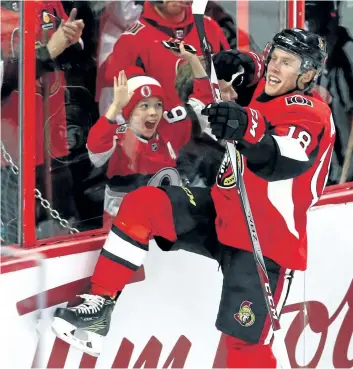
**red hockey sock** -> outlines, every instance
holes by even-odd
[[[118,291],[121,291],[130,280],[135,272],[142,264],[147,254],[149,240],[156,235],[161,236],[171,241],[176,240],[171,203],[166,193],[162,190],[155,187],[142,187],[126,195],[125,195],[116,218],[110,231],[96,265],[94,273],[91,279],[92,284],[91,293],[115,297]]]
[[[130,269],[123,265],[117,263],[109,259],[103,255],[100,255],[97,262],[94,272],[91,278],[92,285],[91,288],[91,293],[93,294],[109,296],[114,299],[118,292],[122,290],[132,277],[136,271]]]
[[[90,290],[90,293],[94,295],[107,296],[108,296],[113,299],[117,296],[117,290],[115,291],[111,291],[98,285],[99,284],[92,283]]]
[[[226,344],[228,352],[227,355],[227,368],[276,368],[277,364],[270,345],[256,344],[251,344],[236,338],[227,335],[226,340]]]

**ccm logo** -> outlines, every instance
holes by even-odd
[[[265,289],[267,293],[267,297],[269,304],[272,316],[274,319],[279,320],[277,315],[276,308],[271,291],[271,289],[269,283],[265,283]]]
[[[251,126],[250,130],[250,133],[255,139],[256,135],[256,129],[258,126],[258,113],[257,111],[250,108],[249,109],[251,113],[252,128]]]

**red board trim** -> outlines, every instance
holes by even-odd
[[[70,239],[55,242],[52,238],[47,245],[35,247],[35,248],[24,250],[22,251],[27,252],[40,253],[45,259],[58,257],[92,251],[99,250],[103,247],[107,232],[100,230],[102,233],[96,236],[89,235],[93,232],[87,232],[71,236]],[[22,260],[18,258],[4,258],[1,262],[1,273],[3,274],[33,267],[34,267],[38,264],[34,260]],[[15,246],[14,245],[13,249],[22,250]]]
[[[337,204],[344,203],[353,202],[353,182],[349,182],[351,183],[346,183],[344,184],[331,186],[327,188],[317,204],[316,203],[315,207],[331,204]]]

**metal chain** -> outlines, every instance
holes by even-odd
[[[19,170],[18,166],[15,165],[13,161],[11,156],[10,155],[6,150],[2,142],[1,143],[1,149],[3,156],[4,160],[8,163],[10,164],[11,171],[16,175],[18,175],[19,171]]]
[[[58,220],[60,224],[63,228],[68,229],[71,234],[77,233],[81,232],[79,230],[70,226],[69,222],[65,219],[61,218],[59,212],[56,210],[52,209],[50,204],[49,201],[44,198],[39,190],[40,189],[35,188],[35,198],[39,199],[42,207],[47,210],[49,211],[50,215],[53,219]],[[10,166],[11,171],[16,175],[18,175],[19,171],[19,167],[14,163],[10,154],[6,151],[5,147],[1,141],[1,151],[4,159]]]

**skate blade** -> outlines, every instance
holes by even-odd
[[[70,323],[58,317],[54,317],[54,320],[51,326],[52,331],[56,336],[64,341],[70,345],[90,355],[95,357],[99,357],[102,349],[102,343],[103,337],[96,333],[80,329],[76,327]]]

